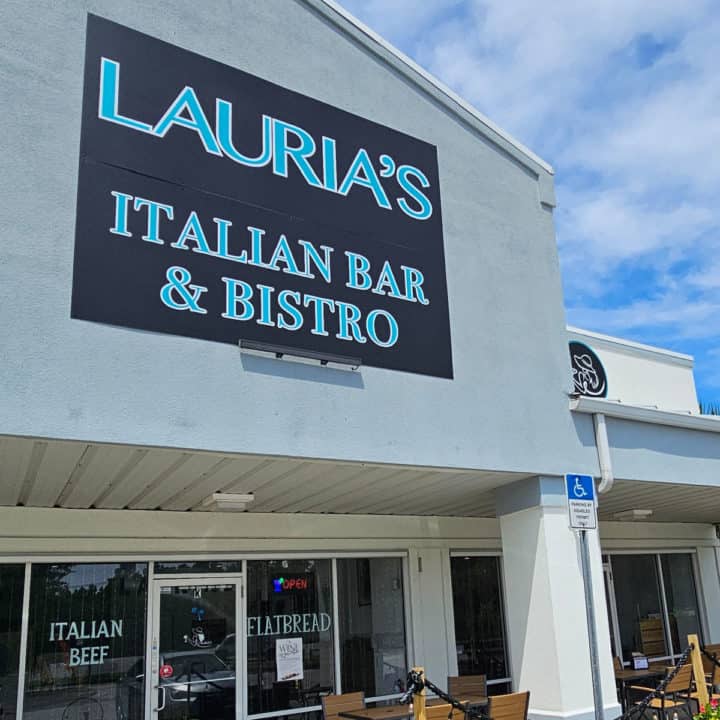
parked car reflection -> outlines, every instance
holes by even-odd
[[[159,714],[160,720],[177,720],[190,717],[200,717],[209,720],[235,720],[235,672],[210,650],[168,653],[160,656],[160,667],[168,667],[167,675],[158,679],[158,707],[162,708]],[[116,706],[118,720],[144,720],[144,661],[138,661],[127,673],[117,687]]]
[[[236,651],[235,634],[233,633],[228,635],[219,643],[215,649],[215,655],[231,669],[235,669],[236,664]]]

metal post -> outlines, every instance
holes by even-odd
[[[691,634],[687,636],[688,646],[692,647],[690,658],[693,668],[693,672],[697,693],[697,699],[700,707],[707,706],[709,701],[708,688],[705,679],[705,675],[700,647],[700,642],[697,634]]]
[[[422,689],[413,696],[413,714],[414,720],[427,720],[426,711],[426,690],[423,683]],[[419,674],[421,679],[424,680],[424,667],[413,667],[412,671]]]
[[[595,609],[590,566],[590,557],[586,530],[580,530],[581,561],[583,578],[590,656],[592,686],[596,720],[604,720],[604,714],[600,681],[600,669],[595,618]]]

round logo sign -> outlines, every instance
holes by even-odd
[[[579,342],[573,341],[569,344],[574,390],[581,395],[592,397],[607,397],[607,380],[604,368],[596,354],[587,346]]]
[[[173,674],[173,667],[168,664],[163,664],[159,670],[159,674],[161,678],[165,679],[170,678]]]

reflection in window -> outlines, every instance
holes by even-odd
[[[402,558],[372,558],[368,559],[341,559],[337,560],[339,605],[340,645],[343,692],[364,691],[366,697],[382,696],[403,691],[407,672],[402,571]]]
[[[247,672],[248,710],[252,714],[320,705],[320,696],[334,690],[334,672],[331,570],[330,560],[296,560],[251,561],[247,562]],[[289,644],[300,651],[300,657],[290,651]],[[279,658],[277,650],[284,653]]]
[[[160,628],[159,633],[159,646],[160,684],[163,689],[164,708],[158,713],[158,720],[188,720],[195,718],[206,720],[236,720],[236,676],[235,669],[236,659],[235,644],[236,590],[233,584],[198,585],[161,586],[159,601]]]
[[[615,634],[613,630],[614,626],[612,618],[611,607],[611,601],[609,584],[605,576],[604,589],[605,587],[605,596],[608,620],[608,627],[610,630],[610,634],[611,650],[613,658],[618,658],[619,656],[616,646],[616,641]]]
[[[507,667],[499,557],[452,557],[451,563],[453,602],[458,670],[460,675],[485,674],[488,679],[507,677]]]
[[[15,720],[16,714],[22,609],[23,603],[23,592],[25,569],[24,565],[0,565],[0,627],[0,716],[5,720]]]
[[[629,661],[633,651],[650,657],[663,657],[668,655],[664,627],[656,555],[614,555],[612,559],[612,568],[615,591],[617,612],[623,659]]]
[[[146,593],[147,564],[123,563],[32,565],[24,711],[24,717],[35,720],[142,720],[144,713],[142,688],[145,676],[136,677],[145,653]]]
[[[680,653],[687,645],[687,635],[696,633],[701,638],[701,630],[691,554],[667,554],[661,556],[661,560],[667,607],[670,625],[670,632],[674,653]]]
[[[242,561],[238,560],[196,561],[191,560],[189,561],[171,561],[173,562],[159,561],[155,562],[154,571],[155,575],[166,574],[199,574],[228,573],[242,573]]]

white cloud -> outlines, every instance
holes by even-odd
[[[540,4],[533,0],[341,0],[345,5],[521,141],[555,165],[558,201],[556,223],[570,320],[576,324],[649,342],[665,342],[698,355],[696,366],[708,384],[720,388],[713,338],[720,337],[720,152],[720,5],[714,0],[557,0]]]
[[[699,270],[692,273],[687,276],[687,280],[690,285],[703,290],[711,291],[720,289],[720,260],[717,256],[706,264]]]
[[[685,251],[693,236],[712,227],[716,219],[714,212],[708,208],[684,201],[674,206],[651,207],[645,204],[632,194],[615,188],[607,190],[573,195],[572,191],[565,192],[565,197],[573,199],[563,224],[570,237],[561,241],[569,243],[568,254],[578,253],[597,262],[603,267],[632,258],[641,258],[660,250],[672,253],[677,250]],[[663,258],[668,259],[665,252]]]
[[[707,299],[690,302],[682,292],[673,291],[654,299],[636,301],[622,307],[613,309],[599,309],[585,308],[576,310],[572,313],[574,325],[579,320],[581,325],[602,326],[610,333],[623,333],[644,328],[649,329],[654,337],[659,338],[667,343],[681,339],[712,339],[718,337],[718,325],[717,317],[720,310],[720,298],[714,301]]]

